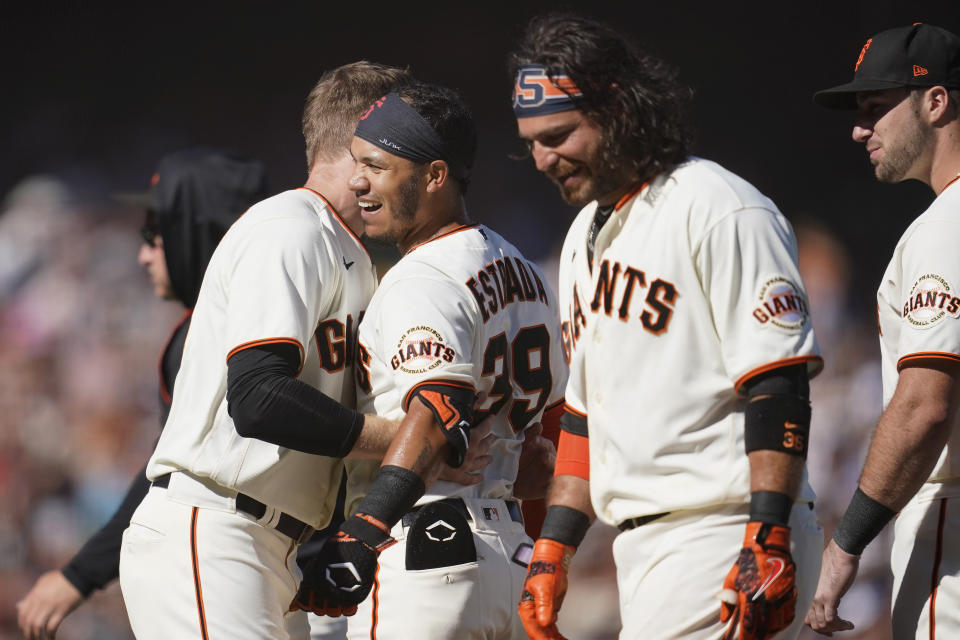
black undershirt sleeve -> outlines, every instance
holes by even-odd
[[[774,394],[791,394],[809,400],[809,377],[806,364],[797,364],[777,368],[754,377],[744,383],[744,390],[748,398],[753,398],[761,395]]]
[[[150,487],[150,483],[145,474],[145,466],[132,480],[125,497],[109,521],[88,540],[62,571],[67,580],[86,598],[94,589],[101,589],[119,576],[120,549],[123,531],[128,527],[131,517]]]
[[[342,405],[319,390],[297,379],[300,362],[300,351],[296,346],[286,343],[274,343],[245,349],[234,354],[228,361],[227,391],[228,409],[239,435],[261,440],[306,453],[336,457],[345,457],[353,447],[363,427],[364,418],[362,414]]]

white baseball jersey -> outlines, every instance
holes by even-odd
[[[384,276],[360,327],[358,354],[358,405],[363,412],[401,419],[417,385],[436,382],[474,389],[479,393],[480,411],[496,414],[492,432],[497,437],[489,452],[493,460],[483,471],[483,482],[471,487],[439,481],[430,486],[419,504],[455,496],[464,500],[477,559],[428,569],[408,569],[410,530],[402,521],[390,533],[398,542],[381,553],[374,592],[348,621],[350,639],[424,637],[455,640],[515,638],[524,636],[517,609],[525,568],[511,559],[521,544],[532,544],[520,520],[504,501],[512,499],[525,427],[541,418],[545,408],[560,404],[567,375],[560,339],[558,304],[540,269],[501,236],[480,224],[464,225],[413,248]],[[350,463],[350,487],[365,487],[378,465]],[[413,554],[424,543],[413,543]],[[348,511],[353,500],[348,489]],[[433,526],[448,527],[443,520]]]
[[[954,246],[960,234],[960,181],[953,181],[906,230],[895,249],[878,291],[878,313],[885,409],[897,388],[900,368],[907,362],[960,361],[960,258]],[[927,481],[897,517],[890,565],[894,576],[892,620],[895,638],[955,637],[958,633],[956,614],[960,597],[956,577],[960,548],[953,533],[958,525],[957,499],[960,495],[960,416],[953,414],[950,437]],[[927,567],[923,573],[914,570],[917,566]]]
[[[479,393],[481,413],[491,412],[499,415],[491,431],[498,437],[490,452],[494,461],[484,469],[484,482],[470,487],[439,481],[430,487],[420,504],[448,496],[511,499],[525,427],[539,420],[545,409],[561,401],[567,373],[560,340],[559,313],[556,299],[540,269],[501,236],[481,224],[466,225],[414,248],[388,271],[374,296],[359,332],[358,407],[364,412],[401,420],[409,403],[411,390],[421,383],[440,381],[475,389]]]
[[[878,290],[878,309],[884,397],[884,408],[890,402],[898,382],[900,369],[907,361],[936,360],[960,361],[960,255],[954,247],[960,235],[960,181],[956,181],[942,192],[925,212],[908,227],[896,247]],[[951,436],[930,477],[930,482],[937,484],[960,478],[960,415],[954,415]],[[954,487],[928,487],[921,491],[936,490],[938,495],[960,495],[960,484]]]
[[[210,261],[193,316],[169,418],[146,473],[151,479],[179,469],[250,496],[320,529],[328,523],[334,507],[343,467],[340,459],[304,453],[239,435],[226,408],[227,358],[246,347],[282,342],[298,346],[303,363],[298,378],[348,407],[355,406],[353,354],[356,326],[376,286],[376,274],[369,255],[359,240],[319,194],[304,188],[280,193],[252,207],[228,231]]]
[[[622,199],[597,237],[592,266],[587,259],[587,236],[597,204],[585,206],[570,228],[560,258],[560,292],[565,344],[570,355],[570,379],[566,393],[568,408],[585,415],[589,424],[591,498],[599,519],[613,525],[637,516],[748,501],[749,467],[744,448],[743,397],[738,391],[743,382],[769,369],[804,362],[812,374],[822,367],[797,266],[796,243],[790,226],[773,203],[744,180],[710,161],[693,158]],[[814,495],[804,478],[798,500],[811,501]]]

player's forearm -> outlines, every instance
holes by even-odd
[[[859,483],[861,490],[873,499],[894,511],[899,511],[912,498],[929,476],[941,454],[950,435],[957,406],[955,385],[951,372],[917,367],[904,369],[893,398],[879,421]]]
[[[565,506],[582,512],[588,516],[590,522],[594,522],[596,515],[591,504],[589,481],[579,477],[570,475],[561,475],[553,477],[547,500],[547,506]]]
[[[383,459],[383,466],[398,466],[409,470],[418,475],[428,487],[441,471],[449,445],[447,440],[434,418],[434,414],[422,402],[412,401],[404,418]]]
[[[772,450],[759,450],[748,453],[750,468],[750,492],[769,491],[785,494],[791,498],[796,498],[802,476],[805,460],[800,457]]]
[[[370,414],[365,414],[363,427],[353,447],[346,457],[354,459],[380,460],[385,456],[392,442],[399,430],[400,422]]]
[[[244,349],[234,354],[228,361],[227,392],[228,408],[238,434],[302,452],[342,458],[352,450],[362,432],[365,421],[364,416],[296,378],[299,362],[299,352],[295,347],[285,344],[272,344]]]

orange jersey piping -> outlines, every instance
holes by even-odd
[[[356,234],[346,223],[333,205],[320,193],[308,187],[301,187],[299,188],[312,193],[321,199],[329,210],[333,213],[335,218],[341,225],[353,238],[356,242],[364,251],[371,260],[372,260],[368,250]]]
[[[587,414],[578,410],[574,408],[570,405],[564,401],[564,411],[572,414],[578,417],[585,419],[587,418]]]
[[[193,571],[195,591],[199,618],[201,636],[202,640],[208,640],[209,636],[207,631],[199,571],[199,563],[197,547],[197,524],[199,509],[198,507],[193,507],[192,511],[190,537],[192,565]]]
[[[403,400],[402,405],[403,410],[407,411],[413,395],[418,388],[425,385],[441,385],[450,387],[475,391],[474,385],[458,381],[435,379],[433,380],[421,381],[415,385],[408,391]]]
[[[237,346],[228,353],[226,360],[228,361],[235,354],[243,350],[264,345],[271,344],[283,343],[296,345],[300,352],[300,366],[297,372],[298,377],[302,370],[305,360],[305,355],[304,348],[300,342],[293,338],[285,338],[273,338],[261,339],[247,342]]]
[[[541,418],[542,430],[541,435],[551,441],[554,445],[558,444],[559,435],[561,431],[560,422],[565,411],[564,406],[564,399],[560,400],[546,407]]]
[[[647,187],[654,178],[659,174],[655,174],[650,180],[644,182],[638,186],[630,190],[619,199],[615,205],[614,210],[618,211],[632,199]]]
[[[739,392],[743,384],[752,378],[756,376],[776,369],[806,362],[811,362],[819,365],[813,371],[809,377],[812,378],[821,372],[823,368],[823,360],[820,356],[814,355],[807,355],[788,358],[773,362],[754,369],[746,373],[737,380],[734,385],[735,390]]]
[[[380,599],[379,590],[380,592],[379,570],[380,566],[378,562],[375,572],[372,599],[371,624],[371,631],[370,636],[371,640],[376,640],[377,629],[379,618],[378,611]]]
[[[928,617],[929,635],[930,640],[935,640],[935,606],[943,547],[943,537],[945,521],[947,499],[941,499],[940,504],[937,534],[935,552],[931,578],[931,592]]]
[[[909,354],[900,358],[897,363],[897,370],[900,371],[905,363],[912,360],[939,359],[953,361],[960,361],[960,355],[948,352],[917,352],[919,353]]]
[[[438,236],[430,238],[414,245],[405,253],[408,254],[421,246],[459,232],[479,226],[479,223],[470,223],[472,224],[461,225],[452,230]]]

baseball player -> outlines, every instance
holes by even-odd
[[[354,165],[347,149],[355,123],[369,103],[408,75],[403,71],[362,61],[326,72],[308,98],[304,118],[309,174],[305,187],[285,192],[252,206],[228,232],[212,256],[196,303],[169,418],[145,473],[153,484],[124,532],[120,566],[121,586],[132,626],[137,638],[306,638],[307,616],[287,612],[300,580],[294,550],[332,517],[346,454],[381,456],[396,430],[394,422],[354,412],[353,357],[356,328],[376,284],[374,267],[360,240],[359,207],[345,183]]]
[[[885,408],[877,426],[855,494],[823,553],[823,570],[806,623],[825,635],[855,627],[837,613],[840,600],[855,578],[860,554],[897,512],[891,561],[894,578],[892,617],[893,638],[953,638],[960,634],[960,545],[955,533],[960,525],[960,419],[957,409],[960,375],[960,299],[954,293],[960,278],[960,257],[954,247],[960,238],[957,222],[960,199],[960,37],[936,26],[917,23],[880,32],[865,42],[856,61],[853,81],[815,94],[814,101],[828,108],[856,110],[852,139],[865,145],[878,180],[891,183],[912,179],[928,184],[937,196],[929,208],[909,225],[896,247],[877,294]]]
[[[162,299],[179,301],[187,310],[169,338],[160,359],[160,386],[161,426],[168,415],[175,378],[180,365],[184,342],[204,271],[216,245],[227,229],[248,207],[267,195],[266,172],[263,164],[222,150],[199,148],[172,153],[161,160],[149,191],[141,194],[119,194],[118,200],[146,209],[146,219],[141,231],[143,242],[137,260],[148,272],[156,295]],[[142,471],[134,477],[123,501],[110,520],[94,534],[62,570],[48,571],[39,578],[31,590],[17,605],[19,629],[28,640],[53,637],[64,618],[84,601],[94,590],[103,588],[118,577],[121,537],[133,512],[149,488],[149,482]]]
[[[771,201],[744,180],[712,162],[688,155],[689,129],[686,116],[689,93],[668,66],[605,25],[569,14],[535,17],[512,59],[516,81],[513,102],[520,135],[527,143],[537,167],[557,184],[566,202],[584,206],[570,227],[562,250],[559,280],[564,339],[571,361],[555,476],[541,535],[537,541],[518,608],[531,638],[562,638],[555,622],[566,589],[568,564],[594,516],[621,529],[613,548],[620,598],[622,638],[796,638],[804,621],[793,610],[805,611],[813,595],[822,536],[812,509],[813,496],[803,469],[809,426],[808,377],[822,367],[797,266],[793,230]]]
[[[524,576],[524,556],[533,544],[524,529],[514,490],[525,430],[543,416],[546,423],[560,419],[566,371],[559,339],[559,312],[541,270],[492,229],[469,221],[463,200],[475,151],[475,128],[469,111],[456,92],[436,85],[413,84],[378,99],[359,122],[351,149],[357,164],[350,181],[362,211],[365,232],[372,238],[395,243],[404,256],[383,279],[361,324],[357,371],[360,409],[404,421],[381,466],[352,469],[350,484],[369,485],[367,494],[311,567],[305,568],[301,604],[313,597],[360,609],[349,621],[349,638],[429,638],[433,639],[516,638],[524,634],[514,606]],[[492,462],[483,470],[481,482],[469,488],[433,479],[438,462],[458,463],[465,448],[464,422],[476,395],[478,416],[493,416]]]

